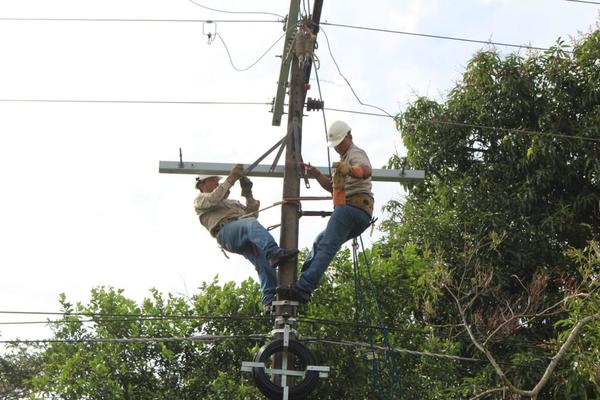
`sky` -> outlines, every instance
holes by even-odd
[[[63,292],[71,303],[89,301],[90,289],[102,286],[124,289],[124,295],[137,301],[149,296],[149,289],[192,297],[200,285],[218,275],[221,282],[257,278],[253,268],[242,256],[232,255],[227,260],[194,214],[193,200],[197,193],[193,175],[158,174],[159,161],[177,161],[181,147],[184,161],[250,164],[285,134],[285,126],[272,126],[269,105],[207,105],[200,102],[244,102],[269,103],[275,95],[283,45],[282,40],[264,54],[283,33],[281,17],[288,13],[289,1],[189,0],[4,0],[0,1],[0,272],[0,311],[59,312],[58,295]],[[473,53],[490,45],[327,26],[322,26],[317,54],[323,99],[327,108],[381,113],[360,101],[396,115],[420,95],[441,101],[459,79]],[[542,47],[551,46],[559,36],[567,41],[595,27],[600,6],[564,0],[402,0],[381,0],[375,3],[353,0],[324,0],[322,22]],[[381,168],[392,154],[405,155],[401,137],[390,118],[332,111],[324,112],[328,124],[340,118],[352,125],[355,144],[367,151],[374,168]],[[303,125],[303,159],[324,167],[328,161],[322,113],[308,112]],[[50,330],[43,324],[0,325],[0,340],[49,338]],[[264,208],[280,200],[283,180],[274,178],[254,178],[254,192]],[[381,206],[391,199],[402,200],[404,193],[397,183],[375,183],[376,217],[386,218]],[[327,222],[324,218],[301,219],[299,248],[308,247]],[[266,227],[280,222],[279,206],[261,213],[259,220]],[[43,321],[45,317],[0,314],[0,322]],[[302,189],[302,196],[326,196],[315,181],[310,190]],[[354,96],[329,55],[326,33],[334,59],[360,99]],[[331,210],[328,201],[303,205],[306,210]],[[503,56],[513,51],[525,55],[525,49],[495,46]],[[314,74],[308,97],[319,98]],[[85,19],[81,21],[21,20],[17,18],[60,19]],[[364,237],[367,246],[382,236],[378,233]],[[210,41],[207,32],[216,32],[220,37]],[[210,11],[200,5],[236,13]],[[214,20],[212,24],[189,20]],[[231,197],[240,197],[236,186]],[[279,229],[272,233],[279,242]]]

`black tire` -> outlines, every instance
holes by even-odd
[[[283,395],[283,387],[273,383],[267,375],[264,368],[255,367],[253,370],[254,381],[261,392],[270,399],[282,399]],[[304,379],[297,384],[289,387],[289,400],[303,400],[315,388],[318,383],[319,376],[317,371],[307,371]],[[292,353],[307,365],[315,365],[316,361],[314,356],[308,348],[299,342],[291,339],[288,344],[288,352]],[[263,346],[258,352],[255,357],[255,362],[265,362],[274,354],[285,351],[282,338],[271,342]]]

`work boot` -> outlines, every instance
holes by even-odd
[[[268,260],[271,267],[275,268],[279,266],[280,264],[297,256],[298,252],[298,249],[281,249],[281,251],[276,255],[272,257]]]
[[[288,287],[278,287],[276,290],[277,294],[283,299],[293,301],[297,301],[304,304],[308,303],[311,293],[303,290],[294,286]]]

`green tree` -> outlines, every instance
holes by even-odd
[[[405,204],[389,203],[391,218],[384,224],[388,236],[383,240],[389,252],[403,252],[406,246],[415,246],[421,255],[432,254],[434,272],[424,276],[435,289],[424,302],[423,314],[415,316],[432,325],[461,324],[454,334],[460,334],[463,354],[481,355],[464,331],[466,325],[472,326],[476,337],[488,339],[486,346],[500,361],[511,365],[507,373],[515,386],[531,388],[538,382],[561,337],[568,333],[558,322],[572,315],[568,302],[573,295],[595,292],[599,265],[592,266],[594,273],[585,277],[580,272],[583,265],[568,254],[573,251],[581,251],[600,235],[600,30],[581,38],[572,52],[564,51],[561,41],[549,51],[521,56],[512,54],[502,59],[494,50],[478,52],[469,63],[463,77],[442,104],[424,97],[415,101],[397,121],[408,151],[406,166],[428,170],[425,181],[410,188]],[[579,368],[568,377],[577,381],[581,396],[600,396],[600,392],[591,370]],[[464,369],[462,376],[478,375],[477,391],[505,384],[488,367]],[[576,398],[559,379],[553,379],[544,389],[543,395],[558,398]],[[464,306],[465,324],[457,307]],[[393,158],[389,165],[399,166],[401,160]]]

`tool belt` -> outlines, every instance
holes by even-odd
[[[373,216],[374,203],[374,199],[371,195],[364,193],[357,193],[346,197],[346,204],[359,208],[366,212],[369,216]]]
[[[236,217],[230,217],[232,218],[227,218],[220,221],[210,232],[211,236],[215,237],[216,238],[220,230],[227,224],[234,221],[238,220],[238,218]]]

